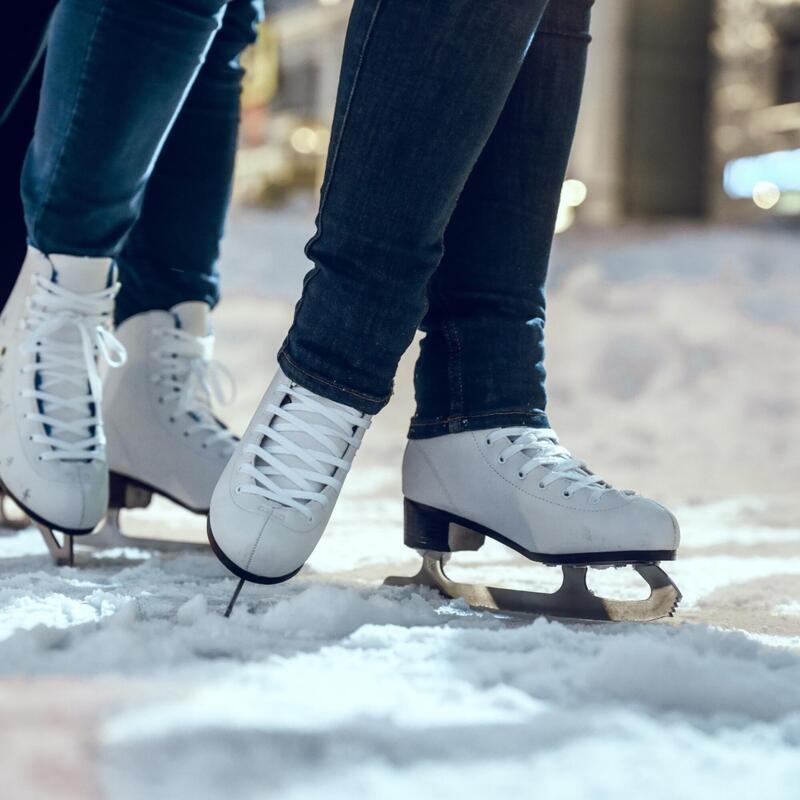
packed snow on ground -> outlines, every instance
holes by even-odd
[[[403,798],[416,794],[449,800],[510,796],[612,799],[645,794],[652,798],[796,798],[800,779],[800,597],[782,596],[771,612],[788,621],[790,634],[765,637],[776,647],[757,641],[758,631],[733,631],[700,624],[586,625],[520,620],[471,611],[461,602],[446,602],[433,593],[381,587],[379,578],[392,572],[411,574],[416,558],[400,544],[400,503],[358,494],[358,481],[337,510],[334,525],[307,569],[294,581],[278,587],[247,587],[230,621],[220,615],[235,583],[208,553],[156,556],[135,548],[100,554],[81,549],[77,568],[52,568],[35,530],[0,537],[0,676],[114,678],[149,689],[112,709],[103,721],[95,763],[108,796],[118,800],[177,798]],[[800,558],[740,557],[734,551],[752,541],[792,545],[800,539],[800,530],[750,527],[733,522],[752,501],[682,510],[687,555],[669,568],[685,594],[684,618],[689,618],[721,589],[776,575],[793,577],[800,588]],[[452,568],[475,580],[502,579],[540,588],[557,582],[558,570],[532,567],[501,549],[488,546]],[[597,571],[595,581],[614,593],[633,597],[640,590],[626,570]]]

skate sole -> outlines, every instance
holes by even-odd
[[[219,560],[229,571],[242,580],[253,583],[263,585],[273,585],[282,583],[289,580],[300,572],[302,565],[292,572],[284,576],[273,578],[263,577],[247,571],[235,564],[223,551],[214,538],[209,518],[207,522],[207,532],[209,543],[213,552]]]
[[[0,482],[0,490],[6,495],[36,524],[69,536],[87,536],[95,531],[102,520],[97,525],[87,529],[83,528],[81,529],[65,528],[46,519],[32,510],[20,501],[7,487],[1,480]]]
[[[502,534],[465,518],[405,498],[404,502],[405,510],[405,545],[417,550],[440,552],[453,552],[464,549],[476,550],[481,544],[451,549],[449,528],[452,524],[478,535],[487,537],[515,551],[529,560],[551,566],[620,566],[653,564],[658,562],[675,560],[677,550],[643,550],[611,551],[589,553],[549,554],[530,551]]]

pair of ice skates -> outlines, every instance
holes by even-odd
[[[423,556],[422,570],[412,578],[388,578],[388,585],[427,585],[478,608],[593,620],[649,620],[673,614],[681,595],[657,562],[674,559],[679,542],[678,522],[665,507],[628,491],[618,491],[599,478],[561,446],[554,432],[522,426],[457,433],[409,442],[404,456],[405,543]],[[367,415],[316,395],[278,372],[214,490],[208,524],[209,542],[222,563],[240,579],[227,612],[228,616],[245,582],[271,584],[288,580],[302,568],[325,530],[344,481],[371,421]],[[446,576],[443,565],[451,552],[479,549],[488,536],[535,562],[563,566],[564,582],[558,593],[544,594],[454,583]],[[586,568],[632,565],[651,588],[646,600],[624,601],[599,598],[586,587]]]
[[[74,538],[98,547],[131,544],[119,528],[119,509],[146,506],[157,493],[198,514],[207,514],[214,486],[236,440],[211,411],[213,341],[208,304],[188,301],[169,310],[136,314],[111,333],[115,296],[119,288],[110,259],[46,256],[31,248],[0,320],[0,475],[4,493],[38,526],[57,563],[72,563]],[[136,539],[133,543],[169,549],[169,542]],[[103,387],[100,362],[111,367]]]

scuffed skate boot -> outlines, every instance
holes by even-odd
[[[37,524],[58,563],[72,563],[72,536],[91,533],[105,515],[108,495],[108,472],[102,416],[102,385],[98,367],[100,357],[115,367],[124,362],[124,350],[109,331],[118,285],[110,259],[49,255],[30,248],[13,291],[0,318],[0,367],[3,376],[0,391],[0,440],[3,446],[0,474],[5,493]],[[66,536],[62,545],[53,533],[57,530]]]
[[[405,499],[405,543],[423,554],[423,569],[413,578],[388,578],[389,585],[425,584],[437,588],[446,596],[463,598],[474,607],[590,620],[645,620],[672,615],[681,595],[657,563],[674,559],[679,542],[678,521],[664,507],[632,492],[617,490],[598,477],[560,445],[554,430],[520,427],[509,428],[459,433],[408,442],[403,465],[403,488]],[[563,567],[564,582],[558,593],[546,594],[453,583],[443,572],[448,553],[480,549],[487,535],[531,560]],[[605,599],[592,594],[586,586],[586,567],[632,565],[652,588],[648,600],[628,601]]]
[[[324,532],[344,482],[371,418],[349,407],[321,397],[291,381],[279,370],[263,398],[244,436],[237,446],[214,491],[208,525],[209,540],[220,561],[241,580],[226,612],[228,616],[245,581],[266,584],[283,582],[294,576],[306,562]]]
[[[108,377],[104,400],[111,487],[109,518],[105,527],[87,543],[103,547],[132,545],[162,550],[208,547],[180,541],[126,536],[120,528],[120,509],[147,507],[153,494],[158,494],[194,513],[204,515],[208,513],[214,487],[233,451],[237,439],[213,413],[212,396],[223,400],[219,374],[227,379],[232,390],[232,377],[213,359],[214,339],[209,305],[202,302],[184,302],[167,311],[156,310],[137,314],[120,324],[116,335],[129,353],[126,365]]]

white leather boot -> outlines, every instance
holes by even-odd
[[[223,564],[241,579],[258,583],[278,583],[290,578],[299,571],[312,552],[324,531],[352,462],[370,422],[370,417],[344,405],[323,398],[291,381],[279,370],[263,398],[252,421],[220,478],[213,495],[208,527],[210,543]]]
[[[117,336],[127,350],[128,360],[124,367],[111,374],[107,380],[104,403],[113,504],[125,505],[123,498],[129,485],[148,493],[155,492],[196,513],[207,514],[213,489],[233,450],[236,439],[212,411],[212,394],[221,394],[216,374],[222,368],[212,360],[214,341],[209,305],[202,302],[184,302],[167,311],[143,312],[126,320],[117,328]]]
[[[452,549],[448,542],[450,524],[493,538],[535,561],[553,564],[614,564],[647,563],[674,558],[679,542],[679,529],[675,517],[661,505],[636,494],[612,488],[560,445],[554,430],[514,427],[459,433],[408,442],[403,465],[403,489],[406,500],[406,544],[421,551],[448,552]]]
[[[0,319],[0,369],[3,375],[0,390],[0,440],[3,444],[0,478],[9,496],[32,518],[48,528],[71,534],[90,533],[105,515],[108,495],[108,473],[102,415],[102,386],[98,368],[98,357],[117,367],[124,361],[124,351],[109,331],[118,287],[111,259],[50,255],[29,248],[23,267]]]

